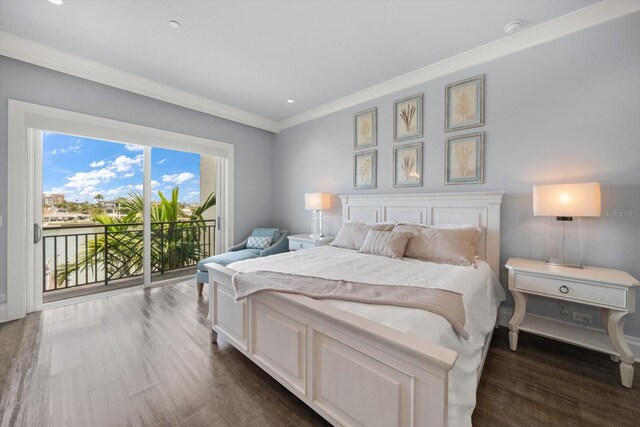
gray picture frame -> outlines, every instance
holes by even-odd
[[[446,85],[445,90],[445,132],[450,132],[485,126],[485,75],[481,74],[473,77]],[[473,82],[477,82],[476,89],[476,102],[474,106],[476,113],[476,119],[457,125],[453,125],[451,122],[451,117],[453,113],[454,104],[451,100],[452,92],[458,87],[466,85]]]
[[[485,143],[485,132],[478,133],[468,134],[449,137],[445,141],[444,185],[484,184],[484,165]],[[467,173],[470,167],[466,166],[470,155],[464,156],[465,151],[461,153],[460,157],[465,158],[464,163],[460,158],[454,159],[450,156],[456,156],[455,151],[451,146],[456,143],[468,142],[475,139],[475,151],[474,162],[475,166],[473,175]],[[452,164],[456,164],[457,168],[452,168]]]
[[[394,146],[393,165],[393,188],[418,187],[423,186],[423,142],[422,142]],[[400,160],[398,156],[403,151],[409,151],[411,150],[415,150],[415,166],[408,165],[408,172],[404,166],[399,169],[398,165]],[[409,175],[414,168],[419,177],[414,181],[406,179],[403,183],[401,179],[402,173]]]
[[[377,146],[377,107],[373,107],[353,114],[353,146],[354,150],[373,147]],[[366,143],[359,143],[359,119],[367,115],[372,115],[371,134],[372,143]]]
[[[394,142],[404,141],[421,138],[423,137],[423,117],[424,113],[423,92],[415,95],[410,96],[394,101],[393,114],[393,132]],[[416,131],[414,132],[398,136],[398,125],[400,121],[404,121],[402,117],[402,111],[398,111],[398,107],[402,104],[415,99],[417,100],[417,106],[415,115],[416,119]]]
[[[354,153],[354,157],[353,164],[354,168],[353,175],[353,186],[354,190],[367,189],[373,189],[377,188],[377,150],[368,150],[366,151],[359,151]],[[369,156],[371,160],[368,173],[370,179],[368,184],[362,184],[358,179],[360,172],[358,165],[358,162],[360,158],[364,159]]]

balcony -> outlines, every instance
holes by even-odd
[[[143,252],[144,244],[143,223],[100,224],[47,227],[43,228],[43,302],[46,303],[79,296],[134,286],[142,285],[144,265]],[[151,282],[194,275],[196,262],[213,254],[215,250],[215,220],[181,220],[169,222],[151,222]]]

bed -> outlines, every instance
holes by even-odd
[[[400,261],[340,248],[324,247],[231,264],[227,267],[209,264],[211,291],[211,337],[214,342],[219,334],[331,423],[335,425],[425,426],[470,425],[476,390],[496,319],[498,305],[504,298],[504,292],[496,278],[499,262],[501,192],[455,193],[340,196],[342,203],[342,222],[369,222],[396,221],[431,225],[446,224],[474,224],[483,229],[477,246],[478,268],[451,266],[407,259]],[[316,300],[301,295],[269,291],[254,294],[239,302],[235,302],[232,278],[235,273],[261,270],[362,281],[373,284],[421,282],[431,287],[456,289],[463,294],[470,338],[463,340],[441,316],[421,310],[334,300]]]

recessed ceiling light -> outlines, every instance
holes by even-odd
[[[170,22],[169,20],[169,24],[172,28],[176,29],[178,29],[182,26],[181,25],[178,21],[172,20]]]
[[[506,24],[503,29],[506,34],[513,34],[517,32],[520,28],[522,25],[522,21],[520,20],[515,20]]]
[[[290,99],[288,99],[287,102],[288,103],[292,104],[293,102],[294,104],[294,100]]]
[[[55,5],[62,5],[63,3],[63,1],[61,0],[47,0],[51,3]]]

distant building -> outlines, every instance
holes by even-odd
[[[43,194],[42,201],[43,205],[57,205],[63,203],[65,203],[65,198],[63,194]]]
[[[70,222],[90,222],[91,216],[86,214],[76,213],[52,212],[48,213],[44,212],[43,215],[43,221],[47,226],[49,223]]]
[[[113,200],[109,201],[105,201],[101,202],[101,207],[106,215],[112,217],[116,218],[120,218],[124,216],[120,211],[121,205],[119,200]]]

